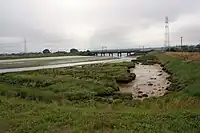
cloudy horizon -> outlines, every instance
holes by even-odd
[[[68,50],[72,48],[76,48],[81,50],[92,49],[101,49],[102,46],[106,46],[108,49],[119,48],[136,48],[144,46],[147,47],[163,46],[164,40],[164,20],[165,16],[168,16],[170,21],[170,45],[176,45],[180,43],[180,37],[184,36],[184,44],[190,45],[199,43],[200,39],[200,0],[195,0],[191,1],[185,0],[167,0],[163,1],[159,0],[150,0],[152,1],[143,0],[67,0],[0,0],[0,53],[11,52],[23,52],[24,48],[24,37],[27,41],[27,48],[28,52],[39,52],[48,47],[51,51]]]

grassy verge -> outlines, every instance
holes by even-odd
[[[0,96],[0,132],[14,132],[19,133],[34,132],[52,132],[91,133],[97,133],[101,132],[110,133],[128,133],[132,132],[137,133],[191,133],[200,133],[200,100],[196,92],[199,89],[195,87],[192,88],[193,85],[198,86],[199,83],[192,79],[198,78],[200,74],[196,72],[199,68],[200,62],[189,62],[190,65],[182,60],[167,56],[163,54],[157,54],[156,57],[165,67],[169,71],[173,73],[172,78],[175,78],[179,84],[183,85],[180,90],[171,90],[171,92],[163,97],[147,99],[143,101],[138,101],[119,99],[115,99],[110,102],[99,101],[90,97],[88,100],[78,99],[80,100],[70,100],[64,97],[58,98],[59,99],[63,98],[63,102],[56,99],[48,103],[47,103],[42,100],[37,100],[25,98],[17,97],[10,95],[9,98],[5,96]],[[1,85],[6,87],[7,90],[15,92],[16,88],[23,88],[28,91],[37,92],[41,95],[52,93],[53,94],[62,94],[70,92],[76,93],[85,90],[87,95],[91,92],[95,93],[103,88],[100,87],[109,88],[117,88],[116,80],[120,75],[127,76],[127,66],[131,65],[127,63],[118,63],[120,64],[89,65],[78,67],[55,69],[40,70],[32,72],[14,73],[1,75]],[[47,96],[47,99],[54,99],[52,97]],[[188,86],[192,87],[190,91],[188,91]],[[110,98],[104,97],[106,101]],[[95,90],[98,86],[99,88]]]

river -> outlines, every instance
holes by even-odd
[[[7,60],[1,60],[0,63],[0,73],[16,72],[29,71],[37,70],[41,69],[56,68],[67,67],[81,65],[91,64],[106,63],[110,63],[128,61],[130,61],[134,58],[124,57],[119,58],[113,57],[103,57],[85,56],[69,56],[65,57],[53,57],[37,58],[25,59]],[[136,60],[136,57],[135,58]]]
[[[78,56],[69,56],[65,57],[52,57],[28,59],[5,60],[0,60],[0,73],[19,72],[26,71],[30,71],[42,69],[55,68],[67,67],[74,66],[91,64],[106,63],[114,63],[119,62],[130,61],[137,58],[138,57],[123,57],[119,58],[113,57],[98,57]],[[131,72],[136,74],[136,79],[133,81],[127,84],[120,84],[119,86],[120,92],[124,93],[132,93],[134,99],[138,99],[142,100],[145,98],[152,97],[156,97],[163,96],[166,92],[167,87],[171,84],[170,83],[166,78],[170,76],[167,73],[162,70],[161,66],[157,64],[153,65],[145,65],[137,64],[135,68],[131,70]],[[26,67],[30,65],[32,67]],[[11,67],[13,68],[8,68]]]
[[[144,98],[155,97],[159,97],[164,95],[167,91],[167,87],[169,87],[170,83],[167,79],[170,75],[163,71],[161,66],[159,64],[151,65],[145,65],[137,64],[135,68],[131,70],[131,72],[136,74],[136,79],[133,81],[127,84],[121,84],[119,87],[121,92],[130,93],[132,93],[134,99],[138,99],[143,100]]]

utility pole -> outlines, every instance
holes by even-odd
[[[183,37],[180,37],[181,45],[181,52],[182,50],[182,49]]]
[[[27,41],[25,37],[24,42],[24,53],[27,53]]]
[[[107,53],[107,47],[106,46],[102,46],[102,53],[104,50],[104,48]]]
[[[170,39],[169,26],[169,20],[167,15],[165,18],[165,35],[164,46],[168,48],[169,51],[170,43]]]

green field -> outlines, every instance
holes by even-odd
[[[118,94],[118,83],[125,82],[134,79],[134,75],[130,74],[127,69],[135,66],[133,63],[99,64],[57,69],[51,69],[17,73],[1,74],[0,79],[0,132],[15,132],[19,133],[36,132],[41,132],[84,133],[159,133],[199,133],[200,131],[200,72],[200,62],[196,62],[186,61],[167,56],[163,54],[155,54],[157,57],[147,55],[139,60],[150,60],[155,59],[163,64],[166,71],[173,74],[171,77],[172,85],[167,89],[171,90],[165,96],[158,98],[145,99],[144,101],[139,101],[131,100],[129,94]],[[152,63],[157,61],[148,61]]]

